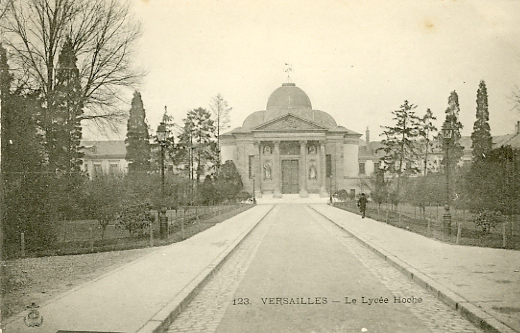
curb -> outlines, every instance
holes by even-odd
[[[186,286],[185,286],[177,296],[160,310],[137,331],[137,333],[161,333],[165,331],[175,319],[190,302],[202,287],[209,281],[211,277],[224,263],[229,256],[238,246],[258,225],[274,208],[274,205],[265,213],[249,228],[246,230],[232,243],[209,265],[200,273]]]
[[[465,318],[473,324],[486,332],[493,333],[518,333],[518,331],[512,329],[458,294],[450,290],[426,275],[411,266],[392,254],[382,249],[360,236],[353,233],[324,214],[313,207],[309,205],[313,210],[340,228],[359,241],[365,246],[379,256],[431,293],[444,303],[461,314]]]

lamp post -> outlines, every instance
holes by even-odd
[[[163,120],[159,125],[156,133],[158,142],[160,146],[160,162],[161,184],[161,201],[164,206],[165,191],[164,162],[164,150],[168,136],[168,131],[166,125]],[[161,206],[161,210],[158,209],[158,218],[160,225],[160,234],[162,238],[165,238],[168,233],[168,221],[166,215],[166,208]]]
[[[164,149],[168,135],[168,131],[164,122],[161,122],[158,127],[157,130],[157,140],[160,146],[160,160],[161,182],[161,194],[163,198],[165,193],[164,188]]]
[[[443,124],[442,130],[444,142],[445,149],[446,167],[446,197],[445,210],[443,216],[443,229],[445,235],[450,236],[451,234],[451,222],[450,205],[451,201],[450,188],[450,164],[449,149],[452,142],[453,132],[453,128],[451,122],[446,119]]]

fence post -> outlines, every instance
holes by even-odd
[[[507,248],[507,244],[506,229],[506,222],[504,222],[502,223],[503,229],[502,227],[503,231],[503,248]]]
[[[90,248],[90,252],[94,252],[94,246],[93,231],[92,227],[89,227],[89,232]]]
[[[461,233],[462,225],[460,220],[457,220],[457,231],[456,244],[458,245],[460,243]]]
[[[185,239],[184,226],[185,219],[186,213],[186,207],[184,207],[183,210],[183,216],[181,224],[181,235],[183,241]]]
[[[151,219],[149,224],[150,230],[149,229],[150,236],[150,247],[153,247],[154,246],[153,233],[153,222]]]
[[[388,225],[388,217],[389,211],[388,213],[388,208],[387,206],[386,215],[385,221]]]
[[[24,232],[21,232],[21,257],[25,257],[25,241]]]

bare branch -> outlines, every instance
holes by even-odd
[[[140,25],[132,20],[127,0],[0,0],[10,2],[9,10],[1,24],[7,38],[6,44],[11,51],[13,60],[30,75],[29,82],[34,88],[42,91],[47,101],[54,90],[55,70],[60,52],[65,36],[70,38],[77,58],[82,88],[82,102],[85,108],[86,120],[91,120],[97,123],[103,118],[110,122],[118,122],[114,119],[122,116],[120,105],[122,90],[128,87],[134,88],[144,74],[132,68],[130,61],[132,46],[140,34]]]

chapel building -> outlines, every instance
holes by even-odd
[[[221,152],[222,161],[232,160],[240,173],[246,191],[250,192],[254,189],[256,197],[271,193],[274,197],[281,197],[285,194],[298,194],[302,197],[308,197],[309,193],[316,193],[325,196],[338,190],[359,188],[359,172],[358,155],[360,134],[337,124],[333,117],[324,111],[314,110],[307,94],[293,83],[284,83],[270,95],[265,110],[253,112],[245,120],[242,126],[234,129],[220,136]]]

